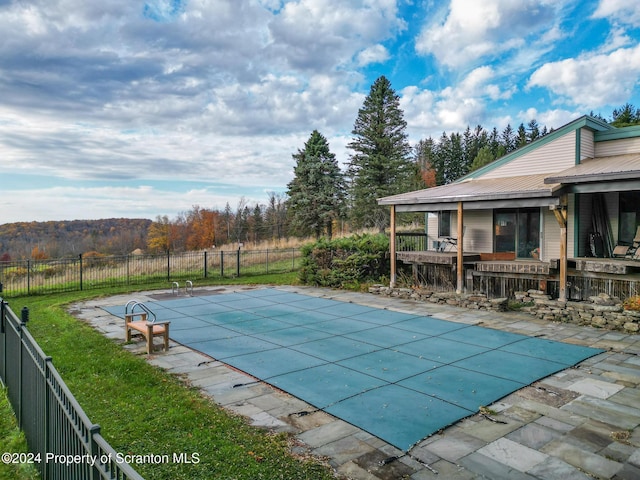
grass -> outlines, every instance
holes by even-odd
[[[18,312],[25,304],[30,310],[29,329],[47,355],[51,355],[55,366],[91,420],[101,425],[101,433],[119,453],[135,455],[162,455],[185,454],[190,457],[196,453],[199,463],[183,464],[171,462],[157,464],[137,464],[133,467],[146,479],[321,479],[335,478],[328,467],[314,459],[296,457],[290,453],[293,438],[284,434],[274,434],[249,426],[243,418],[227,412],[202,395],[199,390],[188,386],[179,378],[150,365],[142,357],[131,354],[87,325],[71,316],[66,310],[70,303],[96,297],[96,291],[67,293],[47,296],[17,298],[10,302],[12,309]],[[274,284],[295,283],[296,273],[256,277],[256,281]],[[251,283],[252,277],[230,279],[226,283]],[[121,287],[99,292],[103,296],[124,292]],[[1,435],[11,435],[4,428]]]
[[[14,413],[7,397],[7,392],[5,388],[0,388],[0,451],[3,453],[10,453],[14,455],[24,454],[28,454],[28,447],[23,433],[18,427]],[[30,480],[39,478],[35,466],[30,463],[5,463],[0,461],[0,479],[26,480]]]

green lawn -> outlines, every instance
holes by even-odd
[[[137,455],[196,454],[200,463],[188,464],[168,463],[135,465],[136,470],[147,479],[334,479],[332,471],[320,462],[293,457],[290,453],[290,437],[283,434],[274,434],[249,426],[245,420],[220,408],[194,388],[188,387],[178,378],[146,363],[144,358],[130,353],[66,312],[66,307],[69,303],[97,296],[95,291],[12,299],[9,304],[16,313],[24,306],[31,308],[28,327],[46,354],[53,356],[53,363],[91,420],[101,426],[102,434],[119,453]],[[295,283],[297,276],[293,274],[241,278],[229,283]],[[15,432],[3,424],[0,434],[5,438],[15,436]],[[122,292],[123,288],[99,291],[101,297]],[[6,449],[10,451],[9,442],[5,441]]]

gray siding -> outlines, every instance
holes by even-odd
[[[595,158],[595,150],[594,133],[590,130],[583,127],[580,131],[581,144],[580,147],[580,160],[587,158]]]
[[[609,156],[626,154],[631,153],[638,153],[640,150],[640,137],[633,138],[629,138],[614,140],[596,142],[595,147],[596,156],[600,157],[603,156]]]
[[[553,212],[548,209],[542,209],[542,227],[543,235],[541,244],[542,244],[541,261],[547,261],[560,258],[560,244],[559,240],[560,232],[560,227]]]
[[[557,139],[530,152],[526,153],[504,165],[500,166],[481,177],[486,179],[493,178],[501,178],[515,176],[557,172],[571,167],[575,165],[576,135],[574,130]]]

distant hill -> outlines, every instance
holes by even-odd
[[[147,231],[153,221],[146,219],[110,218],[112,219],[33,222],[21,222],[4,224],[0,225],[0,260],[19,260],[38,256],[42,258],[55,258],[75,256],[89,252],[97,252],[105,254],[124,254],[129,253],[138,248],[145,250],[147,241]]]

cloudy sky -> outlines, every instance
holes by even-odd
[[[316,128],[324,135],[341,163],[349,161],[348,143],[358,111],[375,78],[385,74],[400,97],[411,142],[480,124],[488,129],[537,120],[539,124],[555,128],[592,111],[609,118],[613,109],[629,102],[640,108],[640,2],[631,0],[183,0],[0,0],[0,222],[84,219],[118,217],[151,218],[165,214],[171,218],[196,206],[223,210],[226,201],[234,208],[242,197],[251,204],[267,202],[268,192],[284,193],[293,171],[293,156]]]

